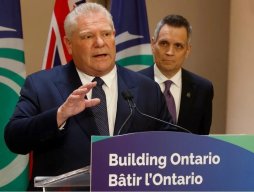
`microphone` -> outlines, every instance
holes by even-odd
[[[130,113],[120,128],[117,135],[121,135],[120,134],[122,131],[124,127],[129,120],[130,118],[133,114],[133,107],[131,106],[130,99],[126,99],[125,92],[123,92],[121,93],[124,99],[127,100],[130,110]]]
[[[141,115],[154,120],[158,121],[162,123],[164,123],[168,125],[170,125],[170,126],[175,128],[174,131],[180,130],[181,131],[189,133],[193,133],[187,129],[180,126],[157,118],[144,113],[140,111],[136,105],[133,100],[134,97],[133,96],[129,90],[126,91],[122,92],[122,95],[124,99],[128,102],[131,112],[129,116],[127,118],[123,125],[120,129],[118,133],[120,133],[122,128],[126,123],[129,119],[133,112],[133,110],[136,110],[140,115],[141,113]]]

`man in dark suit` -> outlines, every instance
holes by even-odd
[[[155,80],[159,84],[164,95],[169,91],[173,96],[174,100],[174,107],[169,106],[169,111],[173,108],[172,116],[174,112],[176,115],[175,123],[183,127],[196,134],[209,134],[212,118],[213,85],[210,81],[182,68],[185,60],[188,56],[191,50],[191,46],[190,41],[192,29],[188,21],[183,17],[179,15],[168,15],[161,20],[156,27],[154,36],[151,44],[155,62],[155,65],[142,70],[139,72]],[[172,82],[169,90],[165,90],[165,82],[169,80]]]
[[[127,102],[122,96],[123,92],[129,90],[134,97],[134,101],[139,109],[141,111],[155,117],[163,119],[164,121],[171,122],[171,117],[167,110],[164,97],[160,90],[158,84],[142,75],[119,66],[115,66],[115,57],[116,53],[115,44],[115,31],[112,19],[110,14],[105,8],[98,4],[94,3],[85,3],[75,8],[65,19],[65,30],[66,36],[64,40],[68,51],[72,56],[73,60],[65,65],[56,67],[51,70],[38,72],[27,77],[24,85],[21,91],[21,95],[13,115],[5,129],[5,141],[10,150],[16,153],[25,154],[33,151],[33,161],[32,178],[29,190],[33,189],[33,178],[36,176],[55,176],[61,174],[86,166],[90,164],[90,153],[91,135],[110,135],[115,135],[133,132],[167,130],[167,125],[135,113],[123,127],[122,126],[130,113],[130,109]],[[104,111],[100,107],[98,111],[93,110],[102,104],[103,99],[93,98],[94,90],[99,89],[99,77],[103,84],[101,85],[106,97],[107,113],[107,123],[99,124],[97,120],[97,113]],[[105,125],[106,131],[102,133],[98,129]],[[97,83],[92,80],[97,77]]]

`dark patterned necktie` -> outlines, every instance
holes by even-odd
[[[100,104],[96,105],[97,106],[92,107],[92,109],[94,116],[95,122],[100,133],[100,135],[109,135],[108,119],[107,110],[106,96],[104,91],[102,88],[102,84],[103,86],[104,82],[100,77],[96,77],[92,80],[97,82],[97,86],[92,89],[92,98],[99,98],[100,100]]]
[[[170,80],[168,80],[164,82],[165,86],[164,96],[165,96],[166,101],[168,109],[173,119],[173,122],[176,123],[176,108],[174,99],[170,91],[170,87],[173,82]]]

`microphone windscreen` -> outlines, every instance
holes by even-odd
[[[125,90],[127,91],[124,91],[121,93],[124,99],[127,100],[132,100],[133,98],[133,96],[129,90]]]

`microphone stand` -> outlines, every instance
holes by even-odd
[[[130,118],[133,114],[133,109],[131,105],[130,100],[127,100],[130,110],[130,113],[120,128],[117,135],[120,135],[124,127],[129,120]]]

